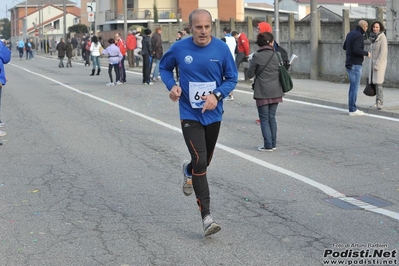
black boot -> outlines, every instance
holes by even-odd
[[[100,75],[101,70],[99,69],[101,68],[98,68],[97,73],[96,75]]]
[[[90,76],[94,76],[95,70],[96,69],[92,69],[92,72]]]

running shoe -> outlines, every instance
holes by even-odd
[[[190,161],[187,160],[183,162],[182,166],[183,178],[184,176],[183,183],[183,187],[182,185],[184,195],[186,196],[190,196],[193,192],[192,177],[192,175],[187,172],[187,167],[190,162]]]
[[[202,222],[203,222],[203,227],[205,235],[206,236],[208,236],[216,233],[220,231],[221,229],[221,227],[215,222],[214,221],[210,214],[205,216]]]

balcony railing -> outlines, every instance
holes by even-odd
[[[131,9],[131,8],[127,10],[127,20],[153,20],[154,18],[153,10],[147,9]],[[177,19],[177,9],[158,9],[158,19]],[[122,14],[118,14],[116,10],[109,10],[105,11],[105,20],[107,21],[120,20],[124,20],[124,15]]]

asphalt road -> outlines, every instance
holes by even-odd
[[[8,132],[0,149],[0,265],[114,265],[118,266],[151,265],[331,265],[331,259],[341,259],[348,265],[378,265],[375,260],[392,262],[384,265],[397,265],[399,202],[398,130],[399,120],[385,120],[378,117],[350,117],[344,109],[310,105],[305,102],[286,99],[278,108],[278,143],[276,152],[263,153],[256,150],[262,143],[260,128],[254,121],[258,115],[249,84],[238,84],[233,102],[225,102],[225,114],[216,152],[208,171],[211,194],[211,209],[214,219],[222,226],[222,231],[210,237],[204,238],[200,216],[194,196],[185,197],[181,190],[181,162],[189,157],[180,131],[177,104],[169,100],[167,91],[162,83],[146,86],[141,85],[141,73],[128,71],[127,84],[113,87],[104,86],[109,80],[105,68],[99,76],[89,76],[92,69],[75,60],[72,68],[58,68],[56,60],[37,56],[34,61],[19,60],[14,53],[12,62],[5,67],[9,83],[3,89],[2,120],[8,124],[2,130]],[[350,210],[331,204],[332,199],[341,204],[349,201]],[[365,194],[384,201],[364,203]],[[381,249],[385,255],[378,256]]]

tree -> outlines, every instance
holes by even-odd
[[[158,1],[154,0],[153,8],[154,14],[154,23],[158,23],[158,13],[157,2]]]
[[[0,24],[2,24],[3,28],[1,32],[0,33],[2,35],[2,39],[6,39],[6,40],[10,39],[11,35],[11,23],[8,18],[4,18],[0,20]]]
[[[78,24],[74,25],[70,27],[68,27],[68,32],[83,33],[88,33],[88,29],[87,25],[83,24]]]

